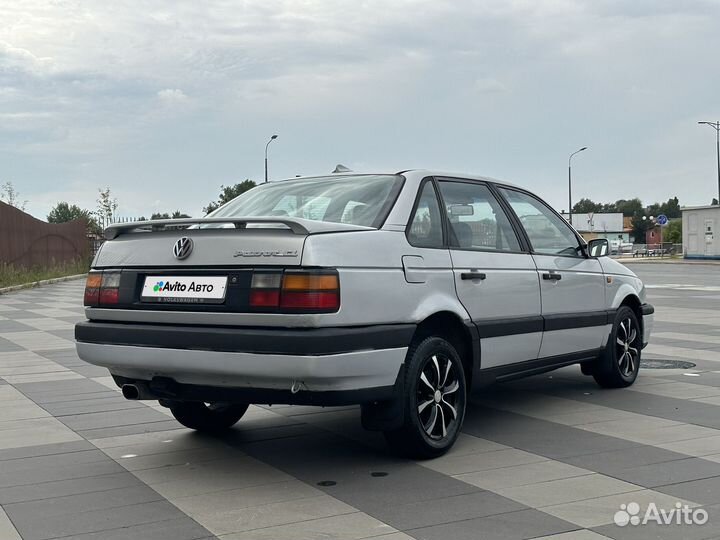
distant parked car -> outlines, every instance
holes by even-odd
[[[608,257],[608,240],[594,240],[588,244],[544,201],[522,188],[487,178],[415,170],[392,174],[341,174],[268,183],[255,187],[202,219],[179,219],[112,225],[106,231],[107,239],[94,260],[85,291],[86,321],[76,325],[77,351],[83,360],[108,368],[127,399],[160,400],[184,426],[215,432],[234,426],[251,404],[361,405],[364,427],[383,431],[391,446],[412,457],[438,457],[451,447],[461,430],[469,391],[491,383],[531,375],[577,363],[603,387],[624,387],[634,383],[653,323],[653,308],[645,302],[645,288],[632,271]],[[184,231],[168,229],[180,225],[192,226]]]
[[[633,253],[633,244],[629,242],[625,242],[620,240],[610,240],[610,250],[612,254],[629,254]]]

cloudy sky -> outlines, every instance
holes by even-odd
[[[60,199],[94,209],[98,187],[109,186],[119,200],[119,214],[130,216],[177,209],[196,215],[224,184],[263,177],[263,146],[273,132],[280,135],[270,148],[270,178],[329,172],[339,162],[359,171],[425,168],[472,172],[506,179],[535,190],[559,209],[567,208],[567,155],[583,144],[591,148],[573,160],[574,196],[607,201],[638,196],[648,203],[677,195],[683,204],[708,204],[717,191],[714,132],[696,121],[720,118],[720,71],[718,67],[720,4],[719,0],[206,0],[202,2],[147,0],[0,0],[0,182],[12,181],[33,214],[41,218]]]

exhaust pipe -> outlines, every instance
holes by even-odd
[[[147,400],[158,399],[152,395],[146,385],[140,384],[124,384],[121,388],[122,395],[128,400]]]
[[[122,396],[129,400],[137,400],[139,397],[139,390],[136,385],[130,384],[126,384],[121,387]]]

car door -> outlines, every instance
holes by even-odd
[[[600,348],[609,332],[605,295],[605,278],[599,260],[587,256],[577,235],[564,219],[538,198],[526,192],[509,188],[499,189],[514,212],[528,238],[539,277],[544,323],[544,331],[539,357],[544,358],[579,354]]]
[[[539,286],[536,268],[531,255],[523,247],[522,240],[517,234],[502,206],[487,184],[478,181],[444,178],[437,178],[441,197],[458,298],[467,310],[479,331],[482,369],[496,368],[510,364],[537,359],[542,337],[542,323]]]

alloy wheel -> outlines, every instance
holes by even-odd
[[[458,417],[461,397],[459,392],[460,384],[456,370],[461,368],[454,363],[450,358],[442,354],[434,354],[426,360],[420,372],[417,388],[417,414],[423,429],[428,437],[434,440],[440,440],[446,437],[453,429]]]
[[[639,350],[637,344],[637,340],[639,335],[631,318],[626,318],[621,321],[617,329],[616,336],[616,356],[620,373],[625,377],[631,377],[636,370],[639,363]]]

